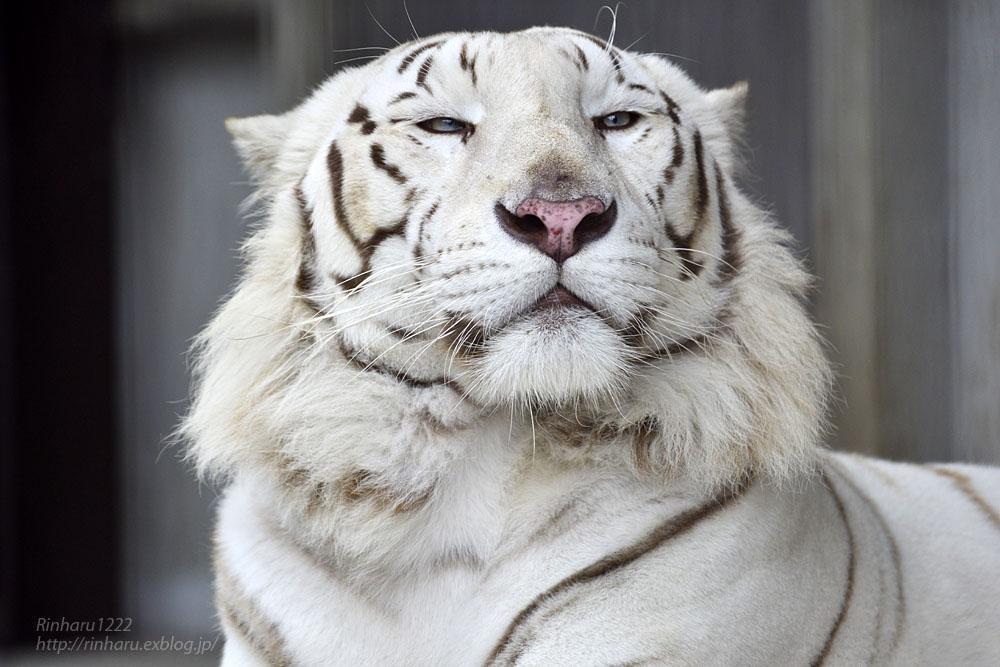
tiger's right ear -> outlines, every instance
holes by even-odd
[[[225,120],[225,127],[232,137],[234,145],[247,170],[255,181],[263,183],[268,181],[268,176],[276,169],[278,158],[286,138],[289,121],[286,116],[266,115],[247,117],[230,117]]]

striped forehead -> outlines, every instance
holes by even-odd
[[[554,93],[561,89],[579,89],[586,83],[601,86],[613,83],[624,86],[630,85],[625,73],[637,74],[642,78],[641,70],[628,62],[628,56],[595,37],[572,30],[552,28],[538,28],[510,34],[484,33],[445,34],[401,46],[389,54],[382,63],[387,72],[403,79],[400,84],[410,86],[404,94],[407,98],[442,92],[438,88],[446,88],[445,93],[467,90],[469,85],[480,94],[498,93],[509,96],[513,93],[523,96]]]

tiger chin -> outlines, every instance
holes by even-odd
[[[226,124],[254,182],[261,221],[245,244],[243,277],[198,340],[194,401],[182,429],[199,474],[225,482],[215,537],[216,603],[225,637],[224,665],[721,665],[994,664],[1000,654],[1000,474],[973,466],[911,466],[828,452],[821,447],[832,374],[802,299],[811,281],[787,246],[789,238],[735,185],[747,84],[706,92],[661,57],[627,52],[573,29],[539,28],[516,33],[444,34],[402,45],[363,67],[341,71],[286,115],[231,119]]]

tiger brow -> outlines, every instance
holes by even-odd
[[[401,74],[407,69],[420,54],[430,49],[438,47],[445,43],[446,40],[436,40],[421,45],[417,47],[403,59],[397,69],[397,73]]]
[[[625,82],[622,65],[622,61],[616,52],[617,48],[600,39],[588,34],[581,34],[582,38],[601,49],[605,56],[610,59],[612,67],[615,71],[616,81],[620,84]]]
[[[388,105],[393,105],[401,102],[418,96],[417,92],[409,91],[401,93],[388,102]]]

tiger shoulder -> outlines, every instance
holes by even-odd
[[[330,78],[301,105],[283,115],[230,119],[227,126],[256,186],[261,221],[245,243],[243,276],[198,340],[194,401],[183,427],[198,474],[225,483],[215,536],[216,606],[226,638],[223,665],[992,665],[1000,658],[1000,471],[986,467],[909,465],[829,452],[822,447],[832,372],[803,300],[811,283],[782,230],[735,183],[747,84],[706,92],[664,58],[628,52],[574,29],[539,28],[513,33],[452,33],[417,40]]]

